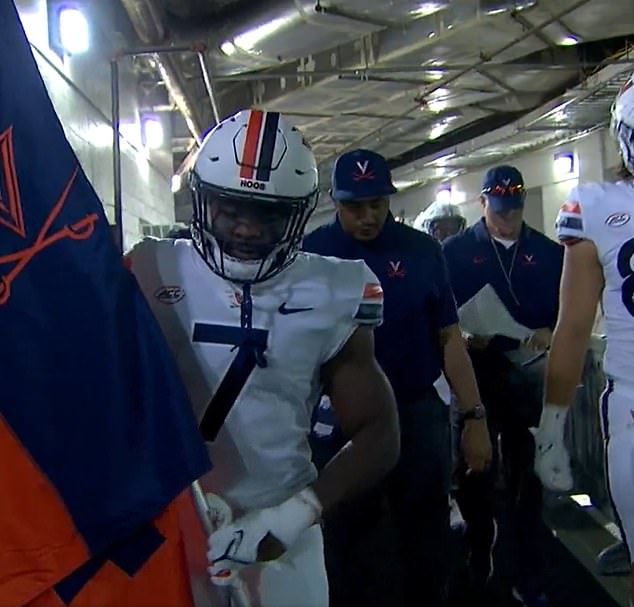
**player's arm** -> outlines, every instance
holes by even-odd
[[[572,402],[577,386],[582,374],[585,357],[603,286],[603,274],[594,243],[588,240],[582,240],[566,247],[560,289],[560,304],[558,320],[554,332],[547,365],[545,395],[545,402],[553,405],[566,406]]]
[[[374,356],[373,329],[369,327],[359,326],[336,356],[323,366],[322,375],[326,392],[330,397],[332,405],[343,431],[350,439],[347,445],[331,460],[312,487],[325,509],[360,492],[378,482],[397,462],[400,446],[400,433],[395,399],[390,385]]]
[[[359,326],[338,353],[323,366],[322,373],[325,386],[344,432],[350,437],[350,441],[329,463],[315,482],[277,506],[254,512],[215,532],[209,539],[210,550],[208,555],[211,576],[234,566],[235,561],[243,563],[277,558],[289,547],[295,543],[303,531],[317,522],[323,511],[379,481],[397,462],[400,436],[395,402],[391,387],[374,358],[373,335],[371,326]],[[242,542],[235,542],[236,531],[241,532]]]
[[[552,340],[546,370],[545,399],[539,426],[535,433],[535,471],[545,487],[552,490],[569,491],[574,485],[564,438],[565,425],[568,409],[574,398],[575,390],[582,373],[584,360],[603,285],[603,275],[595,244],[585,235],[581,208],[578,203],[567,203],[562,209],[557,220],[558,237],[566,246],[560,288],[559,313]]]

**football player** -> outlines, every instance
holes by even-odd
[[[418,215],[414,222],[414,227],[428,234],[441,243],[447,238],[463,231],[466,226],[466,220],[460,211],[459,207],[453,204],[439,201],[435,201],[428,207]]]
[[[615,183],[590,183],[575,188],[560,211],[557,221],[557,231],[560,239],[566,246],[561,286],[559,318],[554,333],[548,362],[545,404],[536,437],[536,471],[545,486],[555,490],[570,490],[573,484],[568,454],[564,445],[564,428],[568,407],[572,403],[580,376],[599,301],[602,305],[607,336],[607,345],[604,362],[607,385],[601,400],[601,418],[607,458],[608,487],[626,543],[631,547],[634,540],[634,431],[634,220],[634,75],[627,82],[617,96],[612,109],[612,131],[619,144],[622,160],[623,178]]]
[[[194,210],[191,239],[144,240],[129,253],[129,263],[172,348],[209,449],[214,469],[201,483],[205,491],[220,497],[232,510],[231,522],[214,532],[209,539],[210,574],[216,582],[227,572],[237,572],[261,607],[324,607],[329,603],[319,520],[323,510],[376,482],[396,463],[399,447],[398,423],[392,391],[373,354],[373,329],[382,319],[382,291],[378,280],[362,261],[346,261],[298,252],[305,228],[318,199],[318,177],[315,157],[301,133],[278,113],[248,109],[222,121],[205,137],[189,176]],[[329,395],[339,422],[351,439],[318,477],[307,442],[312,411],[323,393]]]

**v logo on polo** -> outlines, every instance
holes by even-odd
[[[388,267],[387,274],[389,278],[397,277],[399,278],[403,278],[406,276],[406,272],[401,266],[401,261],[393,262],[395,261],[390,261]]]
[[[524,265],[535,265],[534,255],[532,255],[524,254]]]

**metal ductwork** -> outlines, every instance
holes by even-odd
[[[185,120],[192,135],[198,141],[206,125],[190,98],[182,80],[181,71],[177,65],[174,57],[166,53],[156,54],[157,67],[168,91]],[[167,33],[162,10],[154,0],[120,0],[128,15],[138,37],[144,45],[158,45],[166,43]]]
[[[207,44],[213,63],[214,75],[219,76],[278,67],[285,63],[327,51],[335,52],[338,47],[379,32],[388,55],[393,50],[421,44],[430,31],[456,26],[501,10],[518,11],[534,6],[537,0],[472,0],[448,1],[395,0],[389,3],[384,0],[343,0],[329,3],[321,0],[280,0],[259,11],[245,11],[245,18],[204,28],[194,23],[188,24],[186,29],[179,32],[175,23],[172,33],[177,41],[203,40]],[[125,5],[138,0],[123,0]]]
[[[244,18],[205,29],[196,24],[187,24],[187,28],[181,32],[172,31],[177,41],[199,38],[207,43],[215,75],[225,75],[270,68],[357,40],[388,25],[388,21],[379,23],[364,18],[365,14],[361,12],[350,14],[331,13],[314,0],[285,0],[271,3],[265,9],[244,11]],[[346,8],[350,5],[367,6],[361,2],[346,2]],[[383,2],[374,2],[378,5],[384,8]]]

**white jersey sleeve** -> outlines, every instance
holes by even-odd
[[[381,325],[383,318],[383,290],[377,277],[362,260],[338,260],[331,287],[333,296],[333,305],[339,308],[336,322],[322,356],[325,363],[338,353],[358,326],[364,326],[375,327]]]

